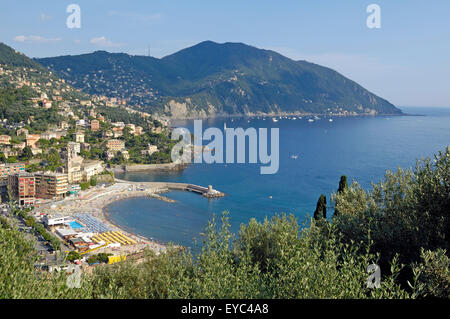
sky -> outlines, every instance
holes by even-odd
[[[80,54],[101,50],[147,56],[150,47],[150,55],[159,58],[205,40],[220,42],[241,42],[260,48],[273,50],[295,60],[305,60],[330,67],[398,106],[450,106],[450,0],[421,1],[415,0],[277,0],[130,0],[126,1],[108,0],[72,0],[8,1],[2,0],[0,15],[0,41],[31,57],[43,57]],[[71,13],[67,13],[67,8],[72,3],[80,6],[81,28],[68,28],[66,22]],[[369,4],[377,4],[380,9],[380,28],[368,28],[366,20],[372,14],[366,11]]]

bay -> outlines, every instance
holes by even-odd
[[[211,185],[228,195],[223,198],[210,200],[189,192],[170,192],[165,195],[175,200],[175,204],[147,198],[133,198],[112,203],[108,207],[109,217],[113,223],[130,231],[165,243],[170,242],[192,247],[213,215],[220,216],[223,211],[228,211],[233,231],[238,231],[240,223],[246,223],[252,218],[259,220],[281,213],[294,214],[301,223],[312,215],[318,198],[323,192],[329,201],[331,192],[335,192],[341,175],[347,175],[349,181],[356,180],[365,188],[370,188],[370,183],[381,181],[386,170],[395,170],[399,167],[407,168],[415,165],[416,159],[431,156],[450,144],[450,108],[412,107],[402,107],[403,111],[410,114],[422,114],[426,116],[334,117],[332,123],[327,116],[309,123],[306,116],[300,120],[284,119],[274,122],[268,117],[265,121],[261,118],[209,119],[203,121],[203,128],[212,127],[223,129],[225,121],[228,128],[246,127],[278,127],[280,131],[280,169],[275,175],[260,175],[260,164],[192,164],[182,172],[158,173],[135,172],[116,174],[118,178],[134,181],[158,181],[187,182],[204,186]],[[177,121],[174,126],[192,129],[193,121]]]

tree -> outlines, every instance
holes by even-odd
[[[89,189],[90,185],[90,182],[83,182],[79,184],[81,189],[81,190],[85,190]]]
[[[27,161],[31,159],[33,156],[33,154],[30,146],[26,146],[23,150],[20,156],[19,155],[19,159],[23,161]]]
[[[97,178],[95,177],[91,177],[90,181],[90,185],[92,186],[96,186],[97,184]]]
[[[7,159],[7,163],[16,163],[17,161],[17,157],[15,156],[9,156]]]
[[[78,252],[74,251],[70,251],[68,254],[66,259],[71,262],[72,262],[81,258],[81,256]]]
[[[378,264],[383,269],[395,255],[399,255],[399,262],[408,265],[421,260],[421,248],[427,250],[434,251],[440,248],[450,252],[450,246],[450,172],[450,146],[440,152],[432,159],[428,158],[418,161],[414,169],[399,169],[395,172],[387,171],[384,180],[376,184],[372,184],[372,190],[366,190],[356,182],[352,183],[342,194],[336,197],[336,204],[339,209],[339,215],[333,218],[333,222],[338,228],[346,242],[372,242],[371,250],[380,254],[380,260]],[[402,275],[402,284],[411,279],[411,267],[409,266]]]
[[[344,175],[342,175],[340,179],[339,185],[337,193],[337,195],[341,195],[344,191],[346,189],[348,189],[347,177]],[[338,215],[339,213],[338,209],[335,204],[334,215]]]
[[[342,175],[340,179],[338,191],[338,193],[344,192],[343,191],[348,188],[347,177],[344,175]]]
[[[322,194],[321,194],[317,203],[315,212],[314,213],[314,219],[317,220],[321,219],[322,218],[326,219],[326,196]]]

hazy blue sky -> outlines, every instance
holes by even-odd
[[[407,105],[430,106],[450,106],[450,0],[421,1],[411,0],[364,1],[358,0],[295,0],[291,1],[259,0],[164,0],[120,1],[48,0],[32,1],[2,1],[0,16],[0,40],[31,57],[41,57],[83,53],[101,50],[146,55],[150,44],[152,56],[160,57],[205,40],[220,42],[241,42],[261,48],[272,49],[296,60],[303,59],[333,68],[364,86],[371,91],[399,106]],[[369,29],[366,25],[366,8],[371,2],[381,6],[381,29]],[[71,2],[81,6],[81,29],[66,28],[66,8]]]

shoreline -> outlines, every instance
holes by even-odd
[[[198,120],[217,119],[240,118],[270,117],[291,116],[301,117],[314,116],[320,116],[343,117],[372,117],[395,116],[415,116],[407,113],[403,113],[399,114],[398,113],[388,114],[372,114],[368,113],[358,114],[338,114],[318,113],[305,113],[291,112],[293,113],[285,112],[269,114],[267,113],[243,114],[220,114],[204,116],[198,116],[172,117],[168,116],[163,119],[171,123],[176,121],[191,120]]]
[[[183,163],[165,163],[163,164],[140,164],[122,165],[118,165],[112,166],[109,170],[115,173],[136,172],[146,171],[147,172],[169,172],[174,171],[172,172],[182,171],[187,168],[188,165]]]
[[[158,194],[169,192],[168,188],[155,187],[151,185],[142,190],[135,190],[139,184],[133,184],[133,182],[127,183],[116,183],[105,189],[96,188],[85,191],[78,197],[67,199],[57,202],[50,202],[42,204],[35,212],[48,212],[72,216],[75,214],[89,214],[113,230],[121,232],[137,242],[137,244],[128,246],[122,246],[118,249],[121,253],[132,254],[139,252],[146,248],[149,248],[158,254],[168,248],[167,244],[160,241],[156,238],[140,235],[125,226],[118,226],[108,217],[108,206],[113,203],[122,200],[141,197],[147,197],[174,203],[174,201]]]

